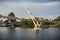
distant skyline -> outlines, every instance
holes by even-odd
[[[58,16],[60,16],[60,0],[0,0],[0,14],[3,15],[7,16],[10,12],[15,12],[13,13],[17,16],[15,17],[24,18],[29,18],[29,15],[27,14],[26,7],[30,8],[31,13],[32,11],[33,16],[35,16],[49,19],[53,19],[57,17]]]

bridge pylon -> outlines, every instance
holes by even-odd
[[[34,24],[34,26],[33,30],[35,31],[39,31],[41,28],[40,29],[41,23],[39,25],[39,23],[33,15],[32,17],[32,14],[29,8],[26,8],[28,13]]]

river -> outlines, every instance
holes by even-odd
[[[36,32],[32,30],[27,28],[27,29],[16,27],[15,29],[11,29],[7,27],[0,27],[0,40],[60,40],[60,29],[56,28],[50,28],[41,30],[38,32]]]

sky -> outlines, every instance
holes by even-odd
[[[54,19],[58,16],[60,16],[60,0],[0,0],[0,14],[6,16],[11,12],[14,12],[15,16],[21,18],[29,18],[29,15],[27,13],[26,7],[30,9],[30,13],[31,12],[33,16],[38,17],[40,17],[48,19]]]

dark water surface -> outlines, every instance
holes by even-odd
[[[41,30],[37,33],[30,29],[18,28],[18,27],[14,29],[12,29],[12,30],[6,27],[0,27],[0,40],[60,40],[60,29],[54,28],[50,28]]]

